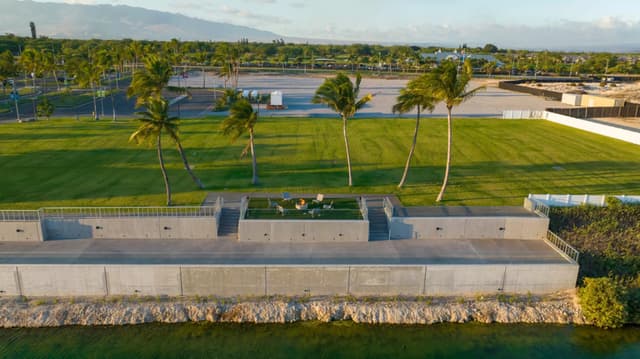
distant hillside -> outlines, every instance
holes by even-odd
[[[0,34],[9,33],[25,36],[30,36],[29,21],[35,22],[38,35],[58,38],[99,39],[120,39],[125,38],[155,40],[167,40],[174,38],[185,40],[196,40],[235,41],[245,37],[252,41],[270,41],[281,37],[280,35],[247,27],[196,19],[181,15],[121,5],[89,5],[34,2],[30,1],[0,0]]]

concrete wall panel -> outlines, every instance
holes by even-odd
[[[2,221],[0,224],[0,241],[27,242],[38,242],[43,240],[42,237],[41,226],[40,221]]]
[[[110,295],[167,295],[176,296],[182,294],[180,278],[180,267],[171,265],[124,265],[122,266],[112,265],[106,267]]]
[[[17,267],[13,265],[2,265],[0,268],[0,296],[16,296],[20,295],[20,289],[17,282]]]
[[[105,282],[104,267],[97,265],[18,265],[20,279],[23,295],[28,296],[83,296],[106,295]]]
[[[182,268],[182,282],[184,295],[205,295],[228,296],[236,296],[241,295],[258,296],[265,295],[265,267],[259,266],[252,267],[248,266],[186,266]]]
[[[262,241],[285,242],[329,242],[344,241],[342,242],[368,241],[369,229],[369,221],[333,221],[319,220],[315,221],[311,220],[241,220],[239,224],[239,241]]]
[[[251,220],[251,221],[244,220],[240,220],[239,225],[238,232],[238,236],[239,240],[243,241],[270,241],[271,237],[271,225],[266,221]]]
[[[217,238],[217,225],[215,217],[130,217],[128,218],[90,218],[68,219],[45,219],[45,228],[48,239],[87,239],[91,238],[100,239],[210,239]]]
[[[504,238],[505,224],[505,218],[494,218],[488,217],[486,218],[467,218],[464,225],[465,231],[465,238],[472,239],[483,239],[487,238],[492,239],[492,238],[499,239]]]
[[[513,217],[515,218],[506,218],[505,225],[504,238],[509,239],[536,240],[545,239],[546,237],[549,226],[549,218],[540,217],[536,218],[521,217],[523,218]]]
[[[548,265],[508,265],[505,278],[505,286],[504,291],[508,293],[521,293],[546,294],[569,289],[575,287],[579,268],[579,265],[569,264],[550,264]]]
[[[277,294],[284,295],[294,295],[298,296],[307,295],[343,295],[347,294],[347,288],[349,280],[349,266],[313,266],[295,267],[291,266],[283,267],[268,266],[267,269],[267,291],[269,295]]]
[[[350,294],[357,295],[418,295],[422,294],[424,284],[425,266],[352,266],[350,272]]]
[[[427,269],[425,284],[425,295],[471,295],[487,293],[494,293],[498,292],[502,289],[505,276],[505,265],[429,265]]]
[[[303,235],[304,233],[306,237],[305,226],[304,221],[272,221],[270,226],[271,228],[271,241],[280,242],[302,241]]]

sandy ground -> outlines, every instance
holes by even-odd
[[[582,85],[572,86],[568,83],[546,83],[522,84],[525,86],[565,93],[570,92],[583,91],[590,94],[614,98],[626,99],[627,101],[640,102],[640,82],[630,83],[621,83],[609,84],[602,88],[599,83],[589,82],[591,83],[582,83]]]
[[[596,120],[609,123],[616,125],[635,129],[640,130],[640,118],[597,118]]]
[[[267,75],[252,74],[239,76],[239,88],[247,90],[256,90],[262,93],[268,93],[275,90],[283,91],[285,105],[287,109],[283,111],[268,111],[261,109],[262,115],[279,116],[297,116],[314,117],[336,116],[327,106],[311,104],[311,99],[315,91],[323,82],[323,78],[318,76],[286,75]],[[507,91],[497,88],[497,81],[473,80],[469,88],[487,84],[487,89],[454,110],[454,116],[473,117],[501,117],[504,110],[543,110],[550,107],[569,107],[556,102],[525,94]],[[359,112],[358,117],[389,117],[394,116],[391,109],[401,88],[405,86],[408,80],[404,79],[383,79],[363,78],[360,94],[371,93],[376,96],[364,109]],[[188,78],[180,78],[179,86],[202,87],[203,80],[200,72],[190,73]],[[207,88],[214,88],[222,86],[223,80],[208,73],[204,82]],[[431,116],[438,117],[446,116],[446,108],[442,105],[438,105]],[[170,85],[178,85],[178,79],[174,78]],[[413,112],[405,116],[415,116]]]

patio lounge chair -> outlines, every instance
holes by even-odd
[[[291,201],[292,199],[291,195],[287,192],[283,192],[282,195],[282,200],[285,201]]]
[[[321,204],[323,202],[324,198],[324,194],[317,194],[316,199],[315,198],[312,202],[315,204]]]

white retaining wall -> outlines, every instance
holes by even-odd
[[[552,122],[575,128],[586,131],[613,138],[638,145],[640,145],[640,131],[637,132],[586,120],[575,118],[550,112],[545,112],[545,119]]]
[[[248,220],[242,219],[239,222],[238,235],[239,241],[260,241],[283,242],[364,242],[368,241],[369,235],[369,221],[365,220]]]
[[[503,111],[503,119],[544,119],[549,121],[589,132],[616,139],[635,144],[640,145],[640,131],[633,131],[608,125],[587,120],[579,119],[568,116],[546,111],[514,110]]]
[[[538,240],[546,238],[549,222],[549,218],[537,217],[392,217],[389,222],[390,239],[417,239],[421,240],[438,239],[481,239],[485,238],[500,239]]]
[[[246,265],[81,265],[0,265],[0,296],[92,296],[115,295],[206,295],[229,296],[298,295],[379,295],[383,296],[402,295],[462,295],[493,294],[502,292],[544,294],[575,288],[579,267],[574,264],[558,264],[520,265],[516,264],[498,265],[284,265]]]

